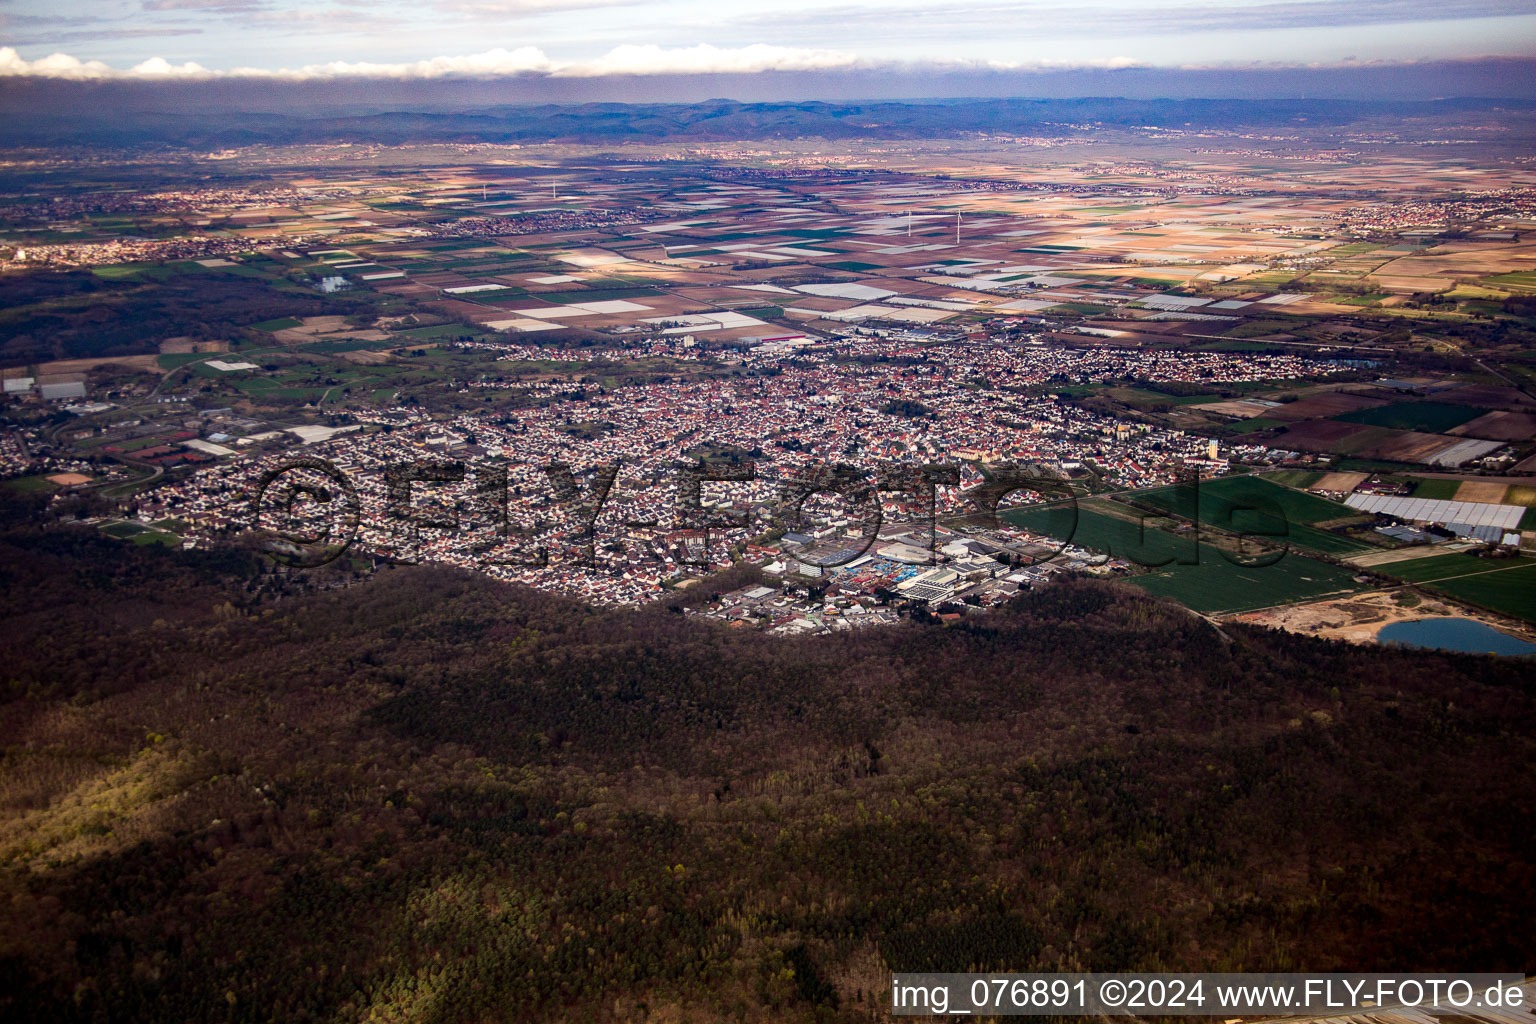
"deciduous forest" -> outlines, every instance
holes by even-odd
[[[1209,621],[1125,587],[1070,579],[959,622],[779,640],[702,621],[680,601],[636,610],[600,610],[451,569],[393,568],[358,579],[327,573],[279,575],[253,555],[140,549],[74,528],[23,528],[1,539],[0,726],[0,1018],[16,1021],[852,1021],[886,1017],[877,1000],[894,970],[1530,970],[1536,895],[1534,676],[1519,660],[1354,646]]]

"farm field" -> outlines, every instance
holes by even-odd
[[[1344,422],[1434,433],[1440,433],[1477,419],[1485,414],[1484,410],[1459,405],[1431,402],[1403,402],[1338,414],[1335,418]]]
[[[1270,565],[1244,566],[1234,564],[1218,548],[1151,528],[1142,537],[1139,524],[1095,511],[1091,507],[1079,508],[1074,528],[1072,512],[1060,506],[1053,508],[1021,509],[1001,514],[1006,521],[1089,548],[1149,564],[1167,563],[1147,574],[1133,577],[1130,582],[1155,595],[1174,599],[1199,612],[1210,614],[1243,611],[1315,599],[1327,594],[1359,590],[1350,571],[1292,552]]]
[[[1463,553],[1451,553],[1383,565],[1381,572],[1478,605],[1536,623],[1536,559],[1525,557],[1514,559],[1484,559]]]
[[[1310,524],[1354,517],[1356,513],[1347,507],[1255,476],[1236,476],[1200,482],[1198,490],[1186,484],[1129,494],[1127,498],[1151,505],[1187,519],[1194,519],[1197,509],[1200,523],[1230,532],[1281,538],[1296,546],[1323,553],[1346,554],[1369,549],[1369,544],[1315,528]]]
[[[1351,592],[1361,589],[1348,571],[1305,556],[1288,553],[1273,565],[1246,567],[1232,564],[1216,550],[1203,545],[1199,565],[1163,570],[1131,581],[1154,595],[1175,599],[1197,611],[1208,613],[1236,612],[1315,599],[1326,594]]]
[[[1417,482],[1412,493],[1412,497],[1436,500],[1451,500],[1456,498],[1462,481],[1452,479],[1422,479]]]
[[[1281,470],[1264,474],[1263,478],[1274,482],[1288,488],[1304,488],[1314,486],[1326,475],[1318,471],[1302,470]]]
[[[1511,441],[1524,441],[1536,436],[1536,413],[1494,410],[1448,431],[1454,435]]]
[[[303,325],[300,320],[290,317],[281,317],[251,325],[252,329],[273,333],[282,330],[297,328]]]
[[[1456,491],[1455,500],[1466,502],[1497,504],[1503,503],[1509,488],[1506,484],[1496,481],[1467,480],[1461,482]]]
[[[1271,417],[1291,421],[1298,421],[1317,418],[1324,419],[1345,414],[1378,408],[1384,404],[1380,400],[1343,392],[1323,392],[1284,404],[1268,413]]]

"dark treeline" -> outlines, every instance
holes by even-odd
[[[341,293],[325,296],[296,289],[277,291],[266,281],[239,276],[174,274],[144,282],[104,281],[87,271],[41,272],[0,277],[0,365],[12,366],[48,360],[155,353],[164,339],[189,336],[202,340],[241,340],[245,326],[277,317],[348,313],[364,310],[373,299],[370,293]]]
[[[1069,580],[962,622],[780,640],[698,619],[679,603],[609,612],[452,570],[400,567],[330,591],[339,578],[280,576],[245,552],[166,554],[60,529],[1,541],[0,641],[0,1017],[10,1020],[646,1020],[858,1020],[876,1016],[889,969],[1528,970],[1536,892],[1532,673],[1517,661],[1346,645],[1206,621],[1117,585]]]

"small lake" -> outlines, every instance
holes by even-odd
[[[1506,634],[1475,620],[1463,618],[1436,618],[1393,623],[1378,630],[1377,639],[1379,643],[1474,653],[1492,653],[1504,655],[1536,655],[1536,644]]]

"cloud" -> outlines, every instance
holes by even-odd
[[[36,44],[49,45],[65,42],[92,41],[163,37],[204,34],[203,28],[127,28],[119,29],[107,28],[52,32],[29,39],[12,40],[19,45]]]
[[[553,60],[540,47],[496,48],[479,53],[396,63],[336,61],[275,70],[251,67],[216,70],[191,61],[175,64],[156,56],[124,69],[58,52],[29,62],[13,47],[0,47],[0,78],[27,78],[84,81],[226,80],[231,81],[368,81],[393,82],[471,80],[487,81],[514,77],[576,80],[612,77],[647,77],[842,72],[889,74],[1010,74],[1045,75],[1062,72],[1153,71],[1158,63],[1121,55],[1075,60],[1040,59],[1023,61],[937,57],[915,62],[868,58],[845,51],[755,44],[732,48],[706,44],[674,48],[626,43],[595,59]],[[1350,59],[1327,62],[1283,62],[1260,60],[1176,64],[1185,71],[1268,70],[1413,66],[1431,61]],[[1454,63],[1499,60],[1489,56],[1462,58]]]
[[[24,61],[13,47],[0,47],[0,76],[11,77],[34,77],[76,80],[98,79],[120,77],[123,73],[100,61],[82,61],[70,55],[58,53],[33,61]]]
[[[127,74],[132,77],[151,78],[203,78],[209,75],[209,70],[193,62],[186,62],[180,65],[173,65],[162,58],[156,57],[144,61],[130,68]]]
[[[251,68],[238,68],[228,73],[229,77],[277,78],[302,80],[311,79],[362,78],[397,79],[488,78],[533,73],[550,74],[556,67],[541,50],[535,47],[521,47],[514,50],[497,48],[477,54],[461,56],[443,56],[407,63],[333,62],[275,71]]]
[[[1054,71],[1148,69],[1154,66],[1145,61],[1122,56],[1073,61],[1043,60],[1020,62],[993,60],[985,62],[984,66],[989,69],[999,71],[1047,72]],[[969,68],[978,66],[971,62],[958,62]]]
[[[1260,31],[1452,21],[1533,14],[1529,0],[1271,0],[1262,3],[1202,2],[1187,3],[1123,2],[1072,4],[1032,0],[929,0],[918,5],[882,2],[783,8],[765,7],[746,14],[725,17],[721,23],[730,25],[823,30],[828,26],[885,36],[913,32],[997,34],[1000,28],[1026,26],[1032,31],[1079,36],[1098,34],[1177,34],[1208,31]]]
[[[637,5],[645,0],[434,0],[430,7],[435,11],[447,14],[456,14],[474,18],[499,19],[519,16],[597,8],[611,8]]]
[[[566,65],[554,72],[561,77],[594,77],[608,75],[755,73],[767,71],[813,71],[850,68],[860,60],[851,53],[830,50],[793,48],[756,44],[738,48],[722,48],[707,44],[684,48],[665,49],[659,46],[630,44],[617,47],[599,59]]]
[[[188,11],[230,13],[242,13],[266,8],[267,4],[261,0],[144,0],[143,7],[145,11],[161,12],[172,11]]]
[[[407,63],[332,62],[287,69],[238,68],[228,71],[214,71],[192,62],[174,65],[157,56],[126,69],[117,69],[99,61],[83,61],[61,52],[29,62],[12,47],[0,47],[0,76],[73,79],[163,79],[216,78],[310,80],[371,78],[397,80],[460,78],[491,78],[531,74],[575,78],[632,75],[755,73],[770,71],[813,71],[855,67],[859,60],[855,55],[837,51],[754,45],[737,48],[723,48],[706,45],[669,49],[653,46],[623,45],[594,60],[555,62],[537,47],[497,48],[473,55],[436,57]]]

